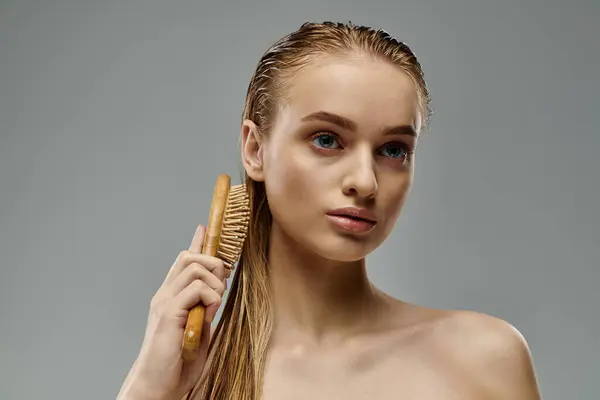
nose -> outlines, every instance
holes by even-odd
[[[343,180],[343,193],[349,196],[356,196],[365,199],[371,199],[375,197],[378,187],[374,166],[374,162],[373,157],[370,151],[365,151],[360,153],[348,160],[350,166]]]

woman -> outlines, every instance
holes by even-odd
[[[252,221],[242,257],[237,267],[222,318],[213,332],[208,327],[219,307],[226,284],[223,262],[200,254],[204,230],[200,225],[188,250],[179,255],[153,300],[145,338],[139,355],[120,391],[120,399],[479,399],[540,399],[528,347],[520,334],[508,323],[480,313],[429,309],[391,298],[369,283],[364,258],[389,236],[412,185],[417,142],[429,118],[429,96],[419,63],[409,48],[384,32],[348,24],[305,24],[273,45],[261,59],[249,85],[241,129],[241,151],[251,203]],[[205,335],[200,357],[192,363],[183,363],[180,351],[187,311],[200,301],[207,305]]]

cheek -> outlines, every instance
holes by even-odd
[[[286,149],[272,149],[265,162],[265,185],[270,206],[275,218],[290,219],[294,219],[294,216],[299,216],[314,200],[314,193],[319,185],[315,180],[317,175],[311,170],[310,161],[304,158],[301,151],[296,151],[290,146]]]
[[[412,171],[405,174],[399,182],[397,178],[385,186],[391,188],[383,193],[380,193],[379,200],[385,209],[385,214],[388,219],[386,225],[386,231],[391,230],[397,221],[407,197],[411,191],[413,179],[413,175]]]

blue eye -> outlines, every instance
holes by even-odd
[[[401,158],[405,158],[408,154],[408,150],[406,145],[402,144],[395,143],[391,143],[382,149],[382,154],[386,157],[395,158],[393,159]]]
[[[332,134],[327,133],[320,134],[312,140],[312,143],[318,147],[329,149],[337,149],[341,147],[339,144],[336,136]]]

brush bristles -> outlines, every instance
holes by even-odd
[[[225,263],[226,271],[228,277],[241,256],[243,245],[247,235],[250,214],[249,201],[249,196],[246,190],[246,185],[241,185],[231,186],[225,211],[217,255]]]

